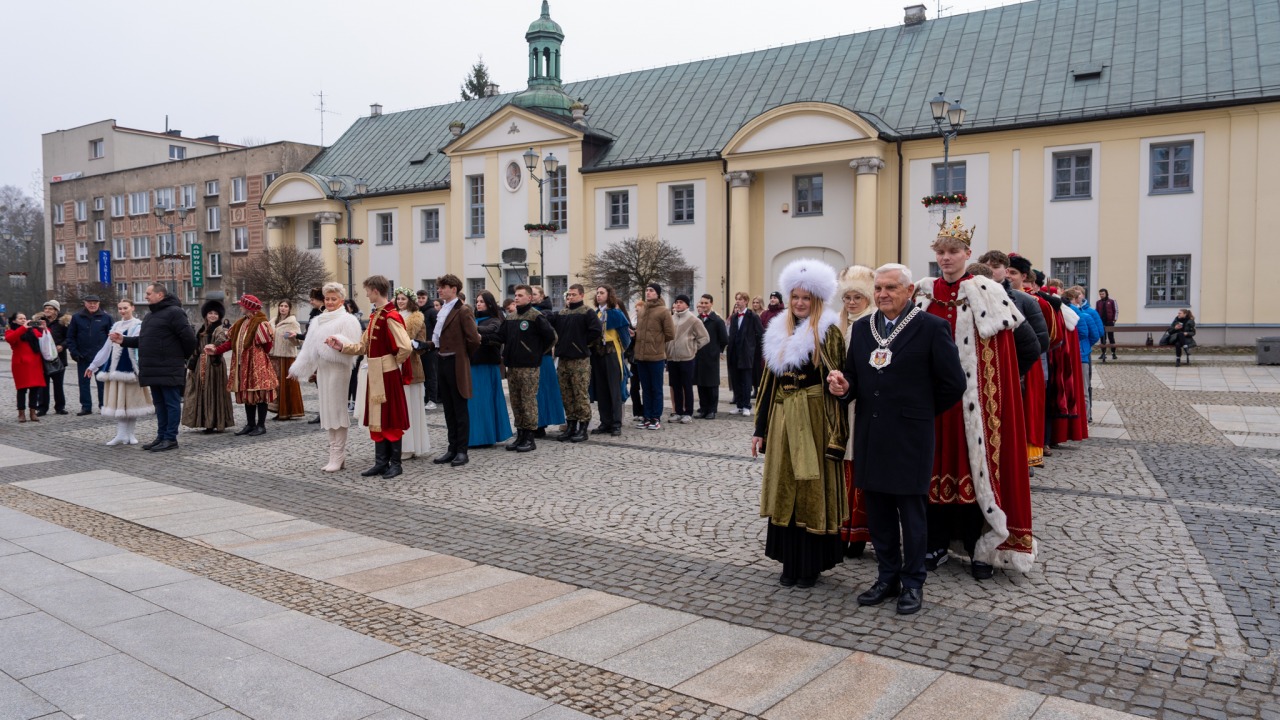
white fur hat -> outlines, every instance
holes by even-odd
[[[868,267],[857,265],[853,265],[841,271],[839,276],[838,299],[843,299],[844,295],[851,291],[857,292],[870,302],[874,300],[873,290],[874,286],[874,270]]]
[[[826,304],[832,303],[837,286],[835,270],[821,261],[810,259],[801,259],[789,263],[779,275],[778,287],[785,299],[793,289],[802,289],[819,298]]]

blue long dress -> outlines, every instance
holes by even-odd
[[[550,353],[542,356],[539,378],[539,386],[537,395],[538,415],[538,427],[544,427],[566,424],[566,418],[555,363]]]
[[[499,362],[501,342],[495,332],[502,322],[494,317],[477,318],[482,344],[473,356],[471,370],[472,396],[467,400],[469,415],[469,430],[468,447],[483,447],[506,441],[513,435],[507,408],[507,403],[503,389]]]

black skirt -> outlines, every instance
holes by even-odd
[[[768,558],[781,562],[785,573],[796,578],[814,577],[842,562],[844,555],[844,545],[838,534],[822,535],[811,533],[793,523],[787,527],[782,527],[769,523],[767,528],[765,554]]]

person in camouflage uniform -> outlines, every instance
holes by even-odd
[[[542,357],[555,340],[555,332],[547,317],[532,305],[532,288],[527,285],[517,285],[515,289],[516,310],[514,316],[503,321],[501,333],[504,340],[502,356],[507,372],[511,403],[518,436],[505,446],[507,450],[526,452],[536,449],[534,434],[538,426],[537,395]]]
[[[591,374],[591,351],[601,344],[602,330],[595,312],[584,305],[585,288],[579,284],[573,284],[566,294],[566,309],[552,316],[551,321],[557,335],[555,354],[558,360],[558,378],[566,416],[566,428],[556,439],[560,441],[582,442],[588,439],[587,431],[591,417],[591,406],[588,392]]]

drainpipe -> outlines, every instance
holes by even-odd
[[[730,221],[731,213],[730,208],[731,192],[726,188],[726,196],[724,225],[725,229],[725,255],[724,259],[725,277],[725,287],[722,296],[722,303],[725,303],[723,311],[724,317],[728,318],[729,308],[733,306],[727,302],[732,290],[734,278],[732,278],[729,271],[731,258],[730,227]],[[722,158],[722,179],[728,173],[727,166],[727,160]]]
[[[903,265],[903,199],[904,193],[903,188],[903,184],[905,180],[904,171],[904,162],[902,148],[902,140],[900,135],[896,141],[898,163],[899,181],[897,203],[897,262]]]

